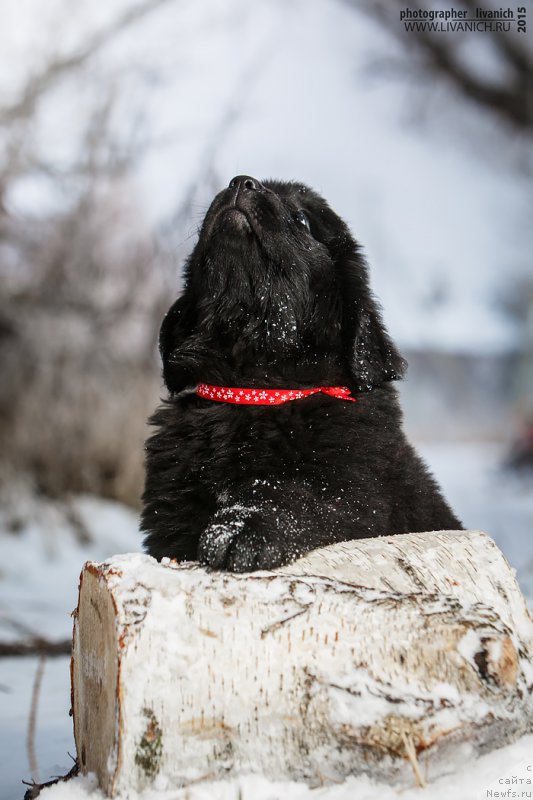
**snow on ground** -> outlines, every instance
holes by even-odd
[[[519,476],[504,469],[503,464],[508,451],[498,443],[447,442],[437,443],[418,443],[417,448],[437,478],[445,495],[467,528],[484,530],[493,538],[517,572],[517,577],[524,593],[533,606],[533,474]]]
[[[25,789],[21,780],[30,781],[26,741],[33,684],[38,662],[37,658],[19,658],[0,658],[0,800],[22,800]],[[66,774],[72,766],[72,759],[69,755],[75,756],[71,717],[69,717],[70,701],[70,659],[66,656],[47,659],[44,670],[39,701],[35,746],[40,770],[40,780],[47,780],[53,776]]]
[[[69,637],[72,631],[71,612],[76,607],[78,579],[83,563],[90,558],[99,561],[114,553],[140,549],[141,541],[136,513],[121,505],[90,497],[79,497],[73,500],[69,512],[79,519],[91,541],[84,543],[70,522],[63,507],[59,503],[41,501],[19,486],[15,495],[0,513],[0,527],[3,557],[0,567],[0,641],[20,639],[23,630],[57,640]],[[20,525],[22,530],[10,531]]]
[[[413,788],[405,790],[379,784],[365,777],[350,778],[340,785],[313,789],[301,784],[285,782],[274,783],[255,776],[247,776],[235,781],[209,783],[192,786],[184,790],[165,792],[146,791],[140,795],[130,794],[127,800],[232,800],[355,800],[427,800],[447,800],[454,796],[464,800],[479,800],[488,796],[487,791],[502,792],[508,789],[515,791],[525,790],[524,795],[518,794],[509,797],[531,797],[533,777],[533,736],[527,736],[512,745],[482,757],[467,767],[454,773],[452,765],[449,775],[431,783],[426,789]],[[94,778],[80,778],[61,786],[52,787],[41,794],[42,800],[85,800],[88,796],[95,800],[104,796],[96,789]],[[511,785],[509,781],[515,777],[525,782]]]
[[[464,800],[479,800],[488,796],[487,791],[499,792],[524,790],[523,796],[519,793],[510,797],[531,797],[531,783],[527,785],[526,780],[533,781],[533,736],[528,736],[513,745],[482,757],[468,767],[437,780],[425,789],[414,788],[401,790],[375,782],[365,777],[351,778],[339,785],[310,790],[306,785],[286,782],[271,782],[256,776],[246,776],[234,781],[208,783],[192,786],[182,790],[164,791],[145,791],[140,795],[133,793],[128,796],[128,800],[288,800],[371,800],[448,800],[452,795]],[[96,788],[96,781],[93,776],[77,778],[65,784],[57,785],[46,790],[41,794],[42,800],[97,800],[105,796]],[[509,783],[515,779],[522,779],[524,783]],[[493,794],[494,797],[509,796]]]
[[[92,541],[83,545],[77,538],[59,506],[21,494],[12,498],[12,507],[21,509],[19,532],[9,532],[8,527],[17,527],[14,512],[6,503],[0,525],[0,540],[4,556],[0,570],[0,640],[19,638],[21,629],[29,629],[54,639],[68,637],[71,630],[70,612],[75,607],[79,572],[86,559],[102,560],[115,553],[139,550],[141,542],[135,513],[114,503],[86,497],[74,499],[72,508],[85,523]],[[516,570],[523,590],[533,602],[533,494],[530,480],[516,478],[501,469],[505,450],[497,443],[422,443],[418,448],[436,475],[452,505],[468,527],[484,529],[496,540]],[[30,778],[25,743],[32,687],[38,659],[9,658],[0,660],[0,800],[18,800],[23,796],[21,780]],[[74,754],[69,695],[69,658],[63,657],[46,660],[37,723],[36,748],[41,780],[69,771],[72,762],[67,753]],[[276,785],[251,777],[227,784],[191,787],[187,793],[158,794],[158,800],[197,800],[239,797],[260,800],[318,798],[333,800],[400,797],[396,790],[373,784],[365,778],[352,779],[344,785],[310,791],[304,786]],[[509,774],[533,778],[533,740],[532,736],[474,763],[464,771],[436,781],[426,793],[416,792],[416,796],[439,800],[457,793],[464,800],[486,797],[485,789],[506,790],[497,780]],[[91,781],[79,780],[46,792],[43,799],[86,798]],[[415,796],[414,790],[400,793],[404,800]]]
[[[80,542],[60,505],[35,498],[23,487],[15,487],[8,501],[2,497],[0,517],[0,540],[3,557],[0,567],[0,641],[18,640],[32,634],[42,635],[54,641],[70,637],[72,629],[71,611],[76,607],[79,572],[87,559],[101,561],[113,553],[140,549],[137,514],[121,505],[89,497],[79,497],[73,501],[71,512],[78,516],[92,540],[89,544]],[[21,780],[30,778],[25,744],[33,683],[38,663],[36,658],[0,658],[0,800],[19,800],[23,795]],[[68,772],[73,764],[68,752],[75,754],[70,710],[70,690],[69,657],[47,658],[41,688],[35,744],[42,780]]]

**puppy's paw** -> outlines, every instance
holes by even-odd
[[[213,521],[200,536],[198,551],[198,558],[201,563],[212,568],[242,573],[257,570],[269,570],[287,563],[300,555],[299,548],[295,548],[288,538],[281,535],[275,522],[270,518],[261,514],[261,509],[253,507],[233,506],[218,511]]]

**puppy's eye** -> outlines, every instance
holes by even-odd
[[[301,209],[296,212],[295,216],[295,220],[298,224],[304,226],[310,233],[310,222],[307,214]]]

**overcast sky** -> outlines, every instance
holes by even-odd
[[[130,187],[150,225],[170,216],[207,158],[213,157],[220,186],[236,174],[297,179],[316,187],[348,222],[365,248],[371,265],[373,285],[383,304],[390,329],[404,347],[436,347],[468,351],[502,350],[513,346],[517,332],[498,308],[498,301],[516,278],[530,269],[532,207],[529,181],[520,166],[526,148],[507,131],[499,130],[481,114],[465,108],[445,87],[430,86],[423,74],[414,79],[400,70],[383,69],[385,63],[399,48],[371,22],[336,0],[227,0],[223,5],[213,0],[173,0],[115,40],[92,60],[79,78],[63,82],[43,106],[35,134],[43,151],[56,163],[67,162],[79,145],[79,136],[96,98],[111,87],[115,93],[115,124],[127,132],[137,125],[148,145]],[[19,0],[4,5],[0,37],[3,52],[0,90],[4,99],[12,97],[26,74],[56,51],[67,52],[131,3],[96,4],[81,0],[74,6],[61,0]],[[13,209],[30,208],[35,212],[58,200],[56,187],[48,179],[22,182],[9,199]],[[479,59],[487,58],[478,38],[473,49]],[[191,219],[191,232],[199,222],[201,207]]]

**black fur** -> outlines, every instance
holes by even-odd
[[[264,182],[241,176],[215,197],[201,228],[199,241],[187,263],[184,290],[163,321],[160,340],[164,379],[171,395],[150,419],[158,431],[146,442],[147,472],[142,521],[147,552],[158,558],[197,559],[211,567],[242,572],[281,565],[317,547],[339,541],[386,534],[461,528],[426,467],[404,436],[397,394],[391,382],[403,376],[406,365],[384,327],[379,309],[370,291],[366,263],[347,226],[314,191],[298,183]],[[293,388],[348,386],[358,401],[353,403],[321,394],[275,406],[239,406],[202,399],[193,392],[198,382],[234,387]]]

